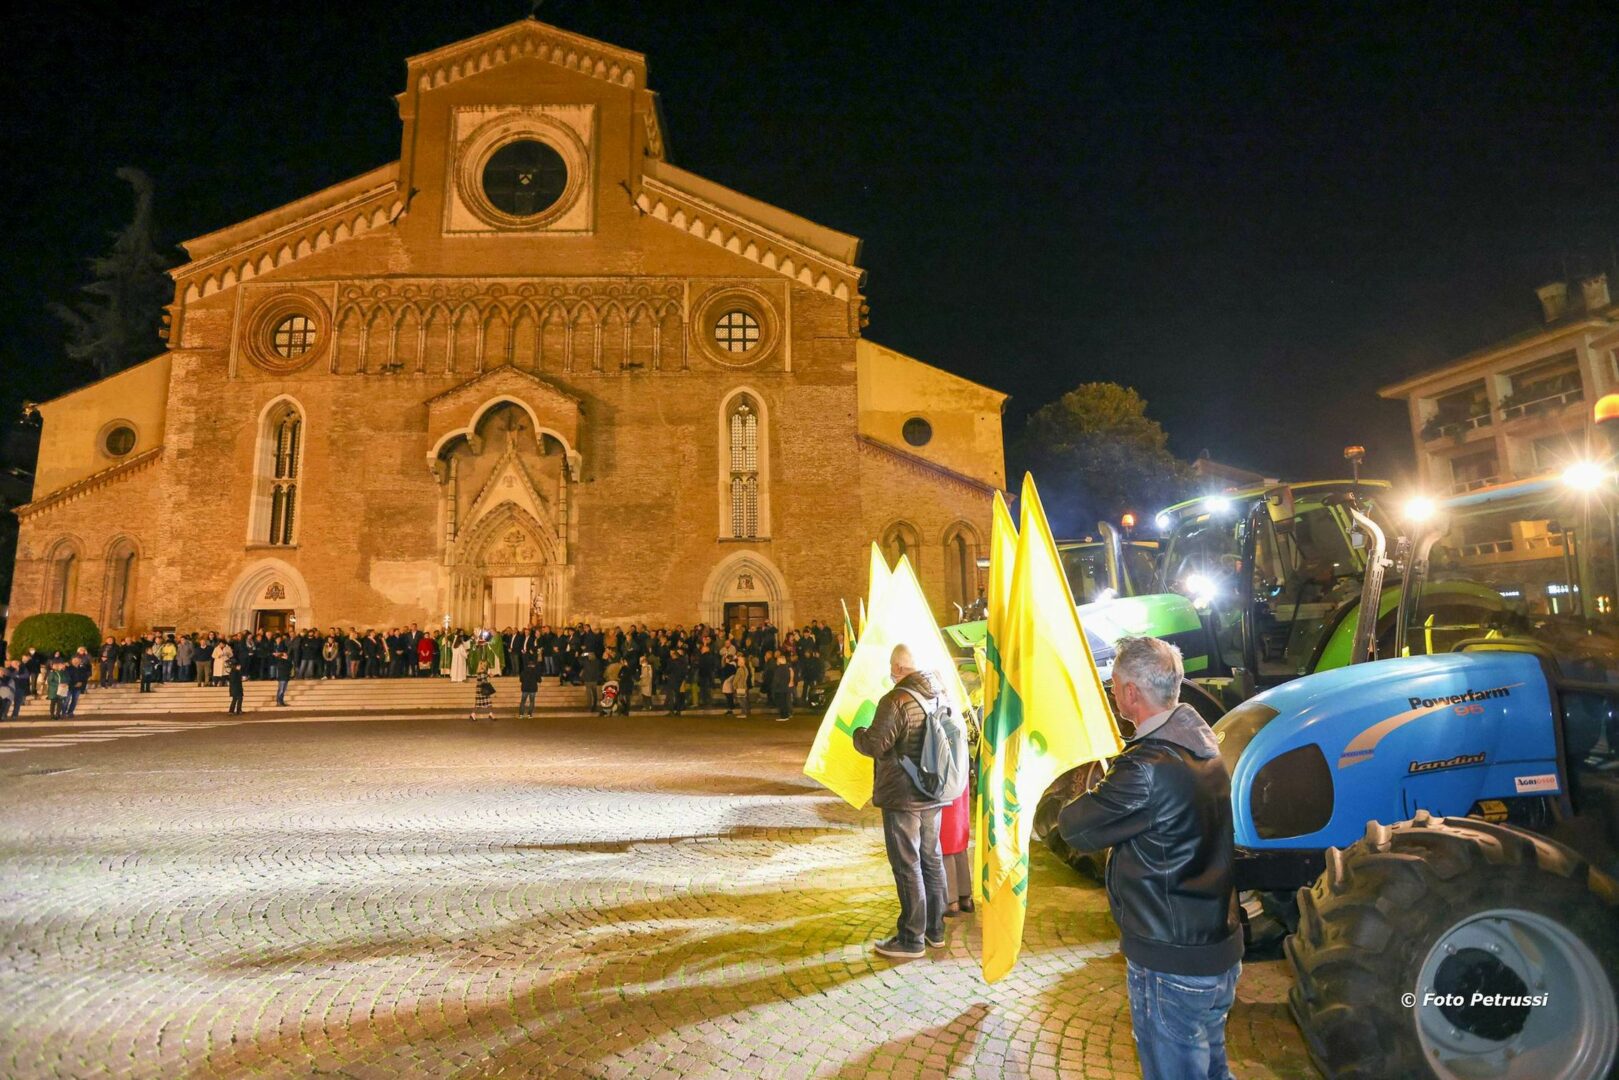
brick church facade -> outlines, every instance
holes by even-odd
[[[162,355],[46,404],[34,499],[23,507],[11,622],[38,611],[83,611],[113,634],[165,627],[484,625],[829,620],[864,591],[868,541],[909,553],[940,616],[976,596],[993,491],[1004,485],[1000,394],[864,340],[858,240],[710,182],[667,161],[643,56],[528,20],[408,60],[400,160],[186,244]]]

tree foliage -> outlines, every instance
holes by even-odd
[[[1111,382],[1086,383],[1032,413],[1014,447],[1015,457],[1035,476],[1057,529],[1068,535],[1092,532],[1098,520],[1117,520],[1128,510],[1143,519],[1190,492],[1192,475],[1188,466],[1174,457],[1168,449],[1168,437],[1160,425],[1146,415],[1147,402],[1134,390]]]
[[[68,325],[67,356],[91,365],[102,378],[151,357],[161,348],[161,313],[173,294],[172,283],[164,272],[170,264],[155,246],[153,222],[153,183],[141,170],[122,166],[115,174],[134,188],[135,216],[125,228],[112,234],[115,243],[108,254],[89,260],[93,279],[80,290],[85,294],[75,305],[51,304],[51,311]]]
[[[95,621],[87,615],[72,613],[40,613],[25,618],[13,630],[9,644],[9,652],[12,659],[18,659],[31,647],[48,656],[59,651],[63,656],[71,656],[81,646],[94,652],[102,639]]]

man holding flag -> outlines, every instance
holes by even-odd
[[[931,799],[920,791],[901,762],[905,758],[915,766],[921,759],[927,719],[926,702],[937,702],[945,693],[931,673],[918,670],[909,645],[896,644],[890,656],[890,673],[896,686],[881,697],[870,725],[852,733],[853,747],[875,761],[872,801],[882,812],[885,845],[901,905],[896,935],[874,945],[877,953],[892,958],[918,958],[925,954],[924,944],[938,948],[947,944],[943,923],[947,891],[940,837],[940,811],[950,800]]]
[[[1111,912],[1120,929],[1137,1051],[1144,1078],[1230,1078],[1225,1051],[1225,1020],[1234,1000],[1243,946],[1232,876],[1234,847],[1229,778],[1211,729],[1192,707],[1177,702],[1184,671],[1179,651],[1164,641],[1138,637],[1119,640],[1113,667],[1113,687],[1119,713],[1135,724],[1135,734],[1096,787],[1061,810],[1057,826],[1064,840],[1077,851],[1114,850],[1105,872]]]

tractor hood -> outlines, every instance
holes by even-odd
[[[1098,668],[1104,680],[1110,677],[1115,643],[1124,636],[1149,636],[1163,639],[1181,648],[1185,669],[1189,674],[1204,670],[1207,664],[1201,621],[1190,600],[1178,594],[1167,593],[1132,597],[1121,597],[1078,606],[1077,612]],[[956,645],[969,650],[985,641],[987,621],[978,620],[945,627],[945,632]]]
[[[1538,657],[1524,652],[1471,652],[1394,659],[1318,673],[1266,691],[1230,712],[1214,728],[1231,773],[1236,842],[1244,847],[1313,848],[1345,846],[1360,837],[1368,820],[1390,822],[1408,819],[1420,808],[1441,815],[1467,814],[1476,801],[1560,793],[1556,715],[1547,676]]]

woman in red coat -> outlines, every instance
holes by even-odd
[[[971,782],[959,797],[941,810],[940,822],[940,840],[947,881],[947,895],[950,901],[945,912],[946,917],[954,917],[974,910],[971,870],[971,856],[969,851]]]

